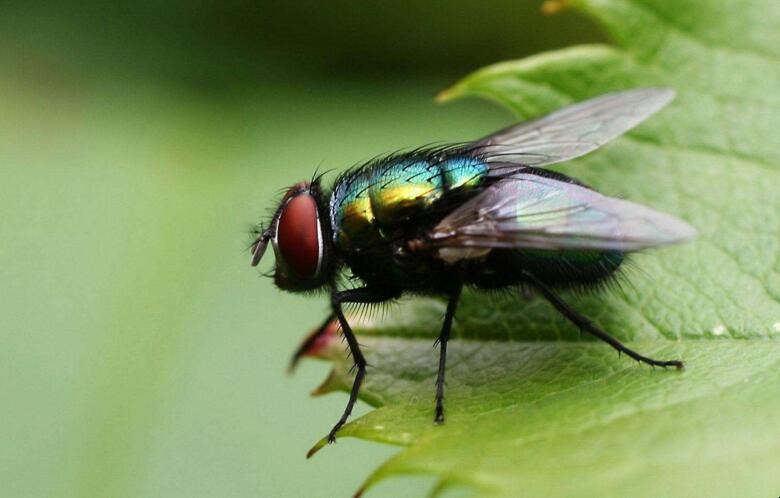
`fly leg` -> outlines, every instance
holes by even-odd
[[[439,424],[444,422],[444,405],[443,407],[447,348],[447,345],[451,329],[452,323],[457,307],[461,291],[462,285],[459,284],[457,288],[450,294],[445,316],[440,334],[436,342],[439,344],[440,352],[438,371],[436,382],[436,408],[434,421]]]
[[[335,318],[335,314],[331,312],[318,328],[305,339],[296,350],[291,360],[288,368],[288,372],[293,372],[302,356],[315,344],[320,337],[328,331],[328,327]]]
[[[524,277],[531,282],[540,292],[561,314],[578,327],[605,342],[611,346],[620,353],[624,353],[635,360],[653,366],[660,366],[665,368],[671,366],[680,369],[684,369],[684,363],[679,360],[658,360],[644,356],[630,349],[619,341],[602,330],[594,324],[590,320],[573,309],[566,303],[551,289],[529,272],[524,272]]]
[[[335,292],[331,295],[331,301],[333,313],[338,320],[352,356],[356,373],[347,405],[341,417],[330,432],[327,439],[330,443],[335,442],[337,432],[345,423],[350,415],[356,401],[365,374],[366,362],[356,338],[342,311],[342,303],[378,303],[397,297],[396,293],[391,294],[386,291],[379,291],[366,287],[362,288]]]

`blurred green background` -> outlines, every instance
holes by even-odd
[[[327,310],[323,300],[282,294],[248,265],[248,229],[272,207],[277,190],[322,169],[340,169],[383,152],[430,142],[475,138],[511,121],[508,114],[481,101],[438,106],[431,101],[435,92],[469,71],[495,61],[600,38],[590,22],[571,13],[542,17],[538,2],[499,1],[491,3],[456,1],[362,3],[358,2],[233,2],[35,3],[4,4],[0,18],[0,235],[0,277],[3,283],[0,304],[0,480],[3,497],[64,496],[350,496],[370,470],[397,449],[346,439],[306,462],[304,452],[325,433],[343,409],[344,394],[312,399],[307,395],[326,375],[327,365],[307,361],[293,378],[284,374],[291,351]],[[393,480],[371,491],[370,496],[424,495],[432,479]]]

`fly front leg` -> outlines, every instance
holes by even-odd
[[[354,362],[355,376],[347,405],[341,417],[330,432],[328,436],[328,442],[335,442],[338,430],[345,424],[351,413],[358,396],[361,385],[365,375],[366,362],[356,338],[343,313],[342,303],[378,303],[395,298],[399,294],[380,291],[366,287],[357,289],[335,292],[331,295],[331,301],[333,313],[339,322]]]
[[[444,423],[444,393],[446,364],[447,346],[450,334],[452,323],[457,307],[462,287],[460,283],[457,288],[450,294],[445,316],[440,334],[436,342],[440,345],[440,353],[438,371],[436,382],[436,408],[434,422],[439,423]]]

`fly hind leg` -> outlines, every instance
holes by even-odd
[[[627,347],[619,341],[602,330],[594,324],[590,320],[573,309],[566,303],[549,287],[529,272],[524,272],[524,277],[534,285],[539,291],[561,314],[578,327],[605,342],[611,346],[620,353],[623,353],[637,361],[643,363],[653,366],[668,367],[674,367],[680,370],[684,368],[684,363],[679,360],[657,360],[640,354]]]

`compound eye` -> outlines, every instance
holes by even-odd
[[[313,196],[304,192],[297,195],[286,203],[278,220],[276,242],[286,270],[299,279],[308,280],[314,279],[317,275],[322,257],[322,245],[317,205]]]

